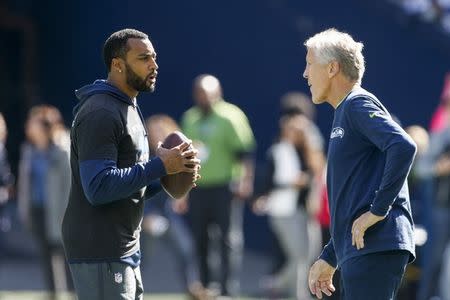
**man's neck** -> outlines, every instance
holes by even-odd
[[[202,113],[203,117],[207,117],[209,115],[213,112],[213,108],[216,103],[221,100],[218,97],[217,99],[212,101],[208,104],[203,106],[198,106],[200,110]]]
[[[211,114],[212,110],[212,108],[210,107],[199,107],[202,117],[205,118]]]
[[[110,73],[108,76],[107,81],[109,83],[113,85],[121,91],[130,97],[133,101],[136,106],[136,98],[138,94],[138,93],[136,90],[132,89],[122,80],[116,77]]]
[[[329,98],[329,102],[333,107],[335,110],[342,102],[355,87],[359,86],[359,84],[354,81],[349,81],[345,79],[338,79],[334,84],[331,89],[331,92],[328,98]]]

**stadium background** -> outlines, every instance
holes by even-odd
[[[388,1],[360,1],[356,0],[334,1],[257,0],[239,1],[93,1],[19,0],[9,2],[10,9],[27,17],[34,22],[37,46],[33,68],[35,72],[32,95],[26,99],[21,79],[28,68],[22,65],[23,43],[17,35],[1,28],[0,51],[2,70],[0,111],[4,112],[10,131],[8,146],[12,165],[15,172],[20,143],[23,138],[23,125],[28,106],[40,103],[50,103],[61,109],[68,125],[71,120],[71,111],[76,102],[73,92],[76,88],[106,76],[101,54],[102,42],[114,31],[126,27],[139,29],[149,34],[158,54],[159,73],[156,91],[150,95],[140,94],[139,102],[145,116],[163,111],[178,119],[184,111],[192,105],[191,90],[192,78],[201,73],[215,74],[222,82],[226,99],[240,106],[246,113],[254,130],[258,144],[257,161],[261,161],[277,130],[279,99],[283,93],[293,90],[309,92],[306,82],[302,78],[305,51],[302,42],[316,32],[331,27],[346,31],[365,44],[364,52],[367,64],[363,85],[378,95],[390,111],[400,119],[403,125],[417,124],[427,127],[431,116],[439,101],[444,76],[450,69],[450,44],[448,36],[437,32],[433,26],[412,21],[401,14],[398,8]],[[265,223],[249,214],[246,219],[246,246],[255,249],[264,249],[265,240],[257,234],[258,228]],[[331,106],[323,105],[318,107],[318,124],[324,135],[328,137],[332,116]]]

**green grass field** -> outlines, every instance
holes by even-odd
[[[0,300],[49,300],[49,295],[43,292],[26,292],[4,291],[0,291]],[[177,294],[146,294],[143,300],[184,300],[189,299],[185,295]],[[66,294],[61,294],[58,300],[74,300],[74,297]],[[251,300],[256,298],[245,298],[238,298],[244,300]]]

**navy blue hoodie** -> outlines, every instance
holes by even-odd
[[[72,185],[68,205],[63,222],[63,241],[67,257],[70,263],[82,262],[119,261],[125,262],[134,266],[139,264],[139,244],[140,226],[143,215],[143,200],[161,190],[159,178],[167,173],[160,158],[149,159],[148,140],[141,113],[131,98],[112,85],[103,80],[97,80],[93,84],[84,86],[75,92],[80,102],[74,109],[74,118],[71,129],[71,159]]]
[[[331,238],[320,257],[335,267],[350,258],[370,253],[393,250],[405,250],[411,252],[411,261],[414,257],[413,223],[408,191],[407,177],[415,155],[416,147],[409,135],[392,119],[388,111],[374,95],[361,88],[356,88],[339,104],[335,111],[328,152],[327,185],[329,200],[331,220]],[[365,233],[364,240],[365,248],[358,250],[352,245],[352,237],[351,230],[353,222],[361,215],[368,211],[386,218],[372,226]]]

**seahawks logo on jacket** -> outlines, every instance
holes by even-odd
[[[338,137],[343,138],[345,132],[343,128],[339,127],[336,127],[332,129],[331,135],[330,137],[331,139],[336,138]]]

